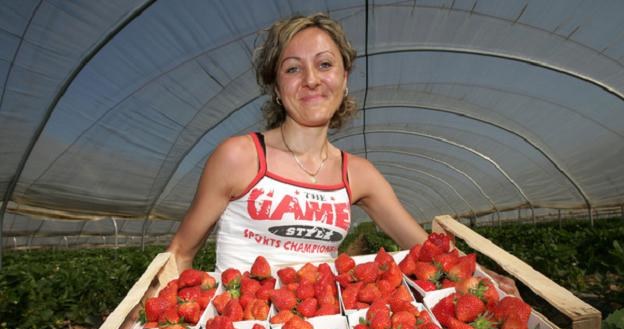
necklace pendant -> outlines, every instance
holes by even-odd
[[[310,178],[311,182],[316,184],[317,182],[317,181],[316,177],[312,176],[310,176]]]

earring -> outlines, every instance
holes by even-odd
[[[349,90],[347,86],[345,89],[345,96],[344,94],[345,97],[349,95]]]
[[[275,100],[278,105],[282,106],[281,99],[278,97],[277,96]]]

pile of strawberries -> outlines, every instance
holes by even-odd
[[[340,254],[335,260],[335,264],[338,274],[336,278],[342,289],[341,294],[344,307],[348,310],[368,308],[375,301],[382,301],[387,304],[390,300],[400,300],[411,302],[413,299],[409,291],[405,285],[402,285],[403,276],[401,270],[394,260],[382,247],[376,255],[373,261],[356,264],[353,258],[344,253]]]
[[[406,256],[399,264],[401,271],[416,284],[425,291],[429,291],[451,287],[455,287],[456,283],[462,280],[473,276],[476,268],[476,254],[472,253],[460,257],[457,249],[451,250],[450,239],[448,235],[441,233],[431,233],[428,238],[422,245],[418,244],[414,245]]]
[[[428,312],[425,310],[420,311],[410,302],[398,300],[394,300],[389,303],[390,309],[384,301],[376,301],[372,303],[366,313],[366,318],[360,318],[360,323],[355,326],[354,329],[440,329],[431,319]]]
[[[214,327],[219,324],[216,328],[227,328],[233,322],[247,320],[258,320],[265,321],[268,317],[270,304],[270,298],[275,286],[276,280],[272,275],[270,266],[267,260],[262,256],[258,256],[255,260],[249,272],[241,273],[239,269],[229,268],[221,273],[221,282],[225,291],[214,297],[213,304],[219,316],[218,320],[208,319],[207,328],[209,324]]]
[[[164,328],[168,329],[185,328],[189,325],[196,325],[201,315],[214,295],[217,287],[217,281],[208,273],[203,271],[192,269],[187,269],[180,274],[179,278],[172,280],[158,293],[157,297],[148,298],[141,313],[141,321],[144,325],[144,328]]]
[[[527,329],[529,317],[531,312],[530,306],[517,297],[507,296],[500,300],[487,302],[471,293],[456,292],[442,299],[432,308],[432,312],[441,324],[447,328],[454,329],[493,329],[497,328],[506,329]]]
[[[300,269],[296,270],[292,267],[286,267],[276,271],[280,280],[281,288],[275,290],[271,295],[271,300],[278,313],[269,320],[273,324],[286,323],[294,317],[300,316],[306,318],[317,316],[339,314],[340,308],[337,292],[335,276],[330,266],[326,263],[322,263],[317,266],[310,263],[305,263]]]

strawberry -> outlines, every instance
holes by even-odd
[[[308,282],[313,284],[317,280],[318,274],[318,270],[316,266],[310,263],[306,263],[303,267],[300,268],[297,272],[299,278],[299,282],[307,281]]]
[[[178,297],[183,300],[186,301],[194,301],[198,299],[201,295],[201,288],[198,284],[197,286],[187,287],[183,288],[178,291]]]
[[[382,297],[382,295],[379,289],[375,283],[366,283],[359,291],[357,297],[358,300],[362,302],[371,303],[376,300]]]
[[[296,296],[298,299],[303,300],[315,296],[315,287],[313,284],[306,282],[302,282],[297,288],[295,292]]]
[[[216,287],[208,290],[202,290],[200,296],[197,300],[198,304],[200,305],[200,309],[203,310],[205,309],[214,295],[216,291]]]
[[[434,233],[436,232],[432,233],[428,236],[428,240],[432,241],[436,246],[446,253],[450,251],[450,237],[447,235],[443,233]]]
[[[269,305],[265,301],[258,299],[252,299],[246,306],[243,313],[243,320],[266,320],[268,316],[269,310]]]
[[[334,304],[338,304],[337,294],[335,291],[334,286],[327,284],[322,289],[318,289],[316,295],[315,295],[318,301],[319,305],[329,304],[334,305]]]
[[[433,291],[437,289],[436,284],[430,281],[426,280],[414,280],[414,283],[420,287],[422,289],[427,292],[428,291]]]
[[[272,276],[270,266],[267,260],[262,256],[257,256],[257,257],[252,265],[250,272],[250,277],[255,278],[261,280],[268,278]]]
[[[255,296],[251,294],[247,293],[248,294],[242,294],[238,299],[239,303],[243,309],[245,309],[248,303],[254,299],[255,299]]]
[[[358,280],[354,277],[353,273],[353,269],[351,271],[340,274],[336,276],[336,280],[340,285],[340,286],[344,288],[345,287],[351,283],[355,282]]]
[[[323,277],[327,276],[333,278],[334,278],[334,274],[329,264],[326,263],[322,263],[318,265],[318,267],[319,277]]]
[[[409,252],[408,254],[412,259],[415,262],[419,261],[420,255],[420,251],[422,247],[423,246],[419,244],[415,244],[415,245],[411,247]]]
[[[408,276],[412,275],[416,265],[416,263],[412,257],[410,255],[406,255],[404,259],[399,263],[399,267],[402,273],[403,273]]]
[[[373,317],[375,317],[377,313],[387,313],[389,317],[390,311],[384,302],[378,301],[374,301],[370,306],[367,312],[366,313],[366,319],[369,323],[370,322],[372,321]]]
[[[461,321],[451,316],[447,318],[447,324],[444,325],[449,329],[474,329],[473,327],[468,324]]]
[[[386,265],[387,269],[386,271],[382,273],[381,278],[387,280],[393,288],[395,288],[399,286],[402,282],[403,276],[401,271],[398,265],[393,261],[393,262]]]
[[[262,325],[258,323],[255,323],[252,327],[251,329],[266,329],[265,326]]]
[[[296,306],[297,302],[295,294],[291,291],[285,288],[281,288],[273,291],[270,298],[272,302],[278,311],[285,310],[291,310]]]
[[[180,275],[178,279],[178,289],[186,287],[197,286],[201,284],[204,277],[203,273],[206,272],[190,268],[183,271]]]
[[[357,299],[357,295],[363,284],[363,282],[359,282],[351,284],[350,284],[345,288],[342,291],[342,300],[345,308],[348,309],[354,309]]]
[[[316,312],[315,316],[329,315],[338,314],[340,313],[340,305],[337,303],[331,304],[327,303],[325,304],[319,304],[319,306]]]
[[[217,287],[217,283],[215,278],[208,273],[206,272],[202,272],[202,278],[200,284],[201,289],[204,290],[208,290],[213,289]]]
[[[378,265],[374,262],[367,262],[365,263],[357,264],[354,269],[354,275],[356,279],[365,283],[372,283],[376,281],[379,274],[379,270]]]
[[[178,323],[180,319],[180,317],[178,314],[178,309],[177,305],[173,304],[172,304],[159,315],[158,320],[159,323]]]
[[[463,279],[468,278],[473,275],[476,268],[476,254],[472,253],[464,256],[460,257],[457,263],[451,267],[447,273],[447,277],[451,280],[457,282]]]
[[[214,298],[212,302],[215,307],[216,311],[217,309],[218,314],[222,315],[226,305],[227,305],[232,298],[230,292],[226,291]]]
[[[497,328],[497,324],[494,320],[490,318],[492,316],[488,313],[484,313],[484,314],[479,315],[474,321],[470,323],[471,326],[476,329],[493,329]]]
[[[150,329],[159,328],[158,322],[148,322],[143,325],[143,329]]]
[[[395,313],[398,312],[405,311],[403,312],[408,312],[416,316],[420,313],[416,307],[410,302],[401,299],[391,298],[387,301],[390,306],[391,311]]]
[[[472,294],[480,298],[484,303],[489,304],[496,303],[499,298],[498,292],[490,280],[486,278],[469,277],[465,279],[461,280],[456,283],[456,290],[461,294]]]
[[[395,329],[411,329],[415,328],[416,324],[416,317],[412,313],[405,311],[400,311],[392,314],[391,318],[392,328]]]
[[[397,288],[394,291],[390,296],[389,298],[392,299],[397,299],[404,300],[410,302],[413,300],[413,299],[407,287],[403,285],[402,285]]]
[[[387,310],[385,311],[376,312],[371,318],[370,323],[370,328],[373,329],[389,329],[392,327],[392,323],[390,314],[389,310],[385,309]]]
[[[504,322],[510,315],[516,314],[519,320],[528,322],[530,315],[531,311],[531,307],[519,298],[511,296],[507,296],[501,299],[494,309],[494,317],[498,320]]]
[[[158,321],[160,314],[164,312],[170,305],[174,305],[176,304],[171,304],[169,300],[165,298],[161,297],[152,297],[147,299],[145,303],[144,310],[146,317],[147,322],[154,322]]]
[[[459,260],[459,255],[457,249],[452,250],[454,251],[448,253],[444,253],[433,256],[433,263],[441,270],[445,272],[448,272],[452,266],[456,264]]]
[[[441,274],[437,268],[432,263],[426,262],[417,262],[414,270],[414,274],[419,280],[430,281],[435,283],[440,279]]]
[[[222,272],[221,275],[221,281],[228,290],[233,289],[235,289],[239,287],[242,276],[241,272],[238,270],[233,268],[229,268]]]
[[[422,324],[430,323],[431,322],[431,318],[429,312],[423,309],[424,310],[420,311],[416,317],[417,317],[417,325]]]
[[[270,323],[273,324],[281,324],[285,323],[293,317],[296,315],[289,310],[282,310],[277,313],[277,314],[272,317],[271,316]]]
[[[169,324],[161,327],[159,328],[166,329],[188,329],[188,326],[181,324]]]
[[[205,329],[234,329],[233,323],[231,319],[229,317],[223,316],[217,316],[208,320],[205,326]]]
[[[268,302],[270,298],[270,294],[272,293],[274,289],[268,286],[264,285],[262,285],[256,292],[255,297],[259,299],[261,299]]]
[[[475,290],[479,285],[480,279],[476,277],[472,276],[467,278],[457,281],[455,285],[456,291],[461,294],[468,294]]]
[[[438,320],[441,324],[448,327],[448,318],[454,318],[455,314],[455,306],[454,301],[457,295],[459,294],[453,293],[441,299],[431,310],[433,314]]]
[[[524,321],[526,320],[521,319],[521,315],[513,314],[507,317],[507,318],[502,325],[501,329],[527,329],[528,327],[528,320]]]
[[[166,287],[161,290],[158,294],[158,297],[162,297],[168,301],[172,304],[176,304],[177,303],[178,281],[179,280],[173,280],[168,283]]]
[[[367,325],[363,323],[359,323],[357,324],[352,328],[355,329],[369,329],[368,325]]]
[[[240,294],[243,295],[247,294],[253,296],[255,296],[256,292],[261,288],[261,286],[260,282],[250,277],[246,276],[242,276],[240,283]]]
[[[284,324],[282,328],[285,329],[313,329],[313,325],[308,322],[297,316],[294,316]]]
[[[382,295],[389,295],[393,290],[394,292],[394,288],[392,285],[389,281],[384,279],[379,279],[381,280],[376,281],[377,288],[378,288]]]
[[[305,317],[313,317],[315,314],[317,309],[318,303],[317,299],[312,297],[304,300],[297,304],[296,309],[298,313]]]
[[[392,256],[386,252],[384,248],[382,246],[378,251],[375,257],[374,262],[377,263],[380,269],[385,270],[391,265],[389,264],[396,264]]]
[[[420,250],[419,257],[418,261],[425,262],[430,262],[432,261],[434,256],[438,255],[443,253],[442,249],[441,249],[437,246],[430,240],[426,240],[423,244]]]
[[[444,278],[441,283],[441,288],[448,288],[455,287],[456,283],[455,282],[450,280],[446,278]]]
[[[440,329],[440,327],[435,324],[431,322],[426,322],[428,323],[423,323],[423,324],[418,326],[417,329]]]
[[[294,283],[298,282],[298,278],[297,273],[292,267],[287,267],[281,269],[277,271],[277,274],[281,281],[281,283],[285,285],[290,283]]]
[[[238,299],[231,299],[226,305],[223,311],[222,315],[229,317],[233,322],[240,321],[243,319],[243,310],[241,305]]]
[[[471,322],[476,319],[478,315],[485,311],[485,306],[483,302],[476,296],[469,294],[464,295],[460,295],[456,302],[455,309],[455,314],[457,319],[466,323]]]
[[[184,322],[194,325],[198,322],[201,314],[200,311],[200,307],[198,303],[193,301],[187,301],[189,302],[184,302],[178,306],[178,315],[185,320]]]

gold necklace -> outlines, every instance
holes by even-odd
[[[323,148],[326,150],[324,159],[322,155],[323,153],[323,149],[321,149],[321,162],[319,166],[316,171],[312,172],[306,169],[286,142],[284,135],[283,128],[281,124],[280,129],[282,140],[287,149],[291,154],[299,167],[309,176],[312,183],[317,183],[317,179],[316,177],[324,166],[325,163],[328,158],[327,147],[327,139]]]

